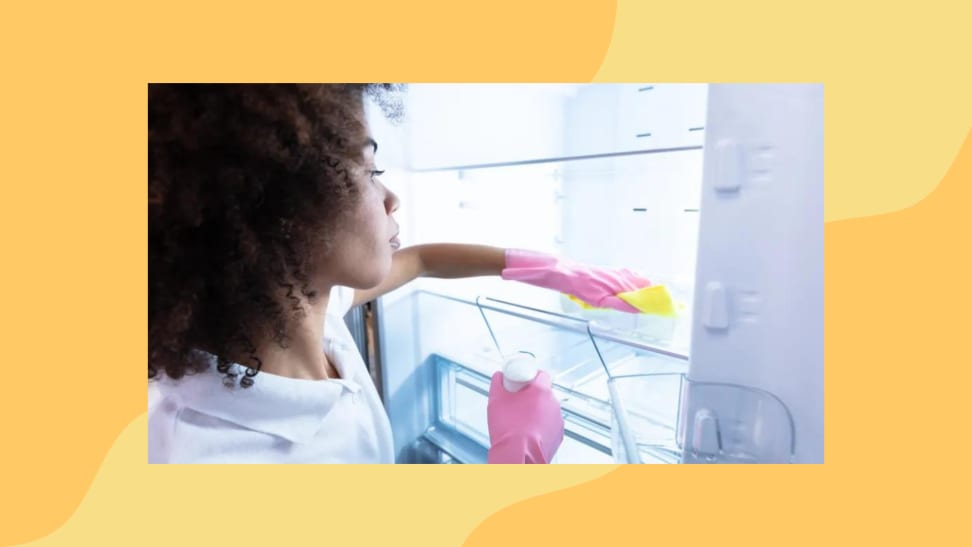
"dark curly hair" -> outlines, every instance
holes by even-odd
[[[295,290],[312,300],[317,296],[308,286],[308,266],[328,247],[330,236],[359,196],[349,170],[363,161],[362,152],[368,138],[363,106],[365,94],[375,98],[393,120],[401,115],[400,103],[386,98],[402,87],[388,84],[247,85],[150,84],[148,90],[149,246],[149,380],[163,373],[173,379],[206,369],[215,355],[218,369],[229,383],[236,383],[232,362],[247,365],[239,383],[248,388],[261,367],[254,340],[269,339],[286,346],[288,326],[305,312]],[[281,306],[272,294],[284,287],[291,306]]]

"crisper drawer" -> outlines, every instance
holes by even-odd
[[[475,460],[463,463],[485,463],[485,450],[490,446],[486,418],[487,397],[491,379],[480,372],[439,356],[436,360],[437,381],[436,406],[436,441],[444,451],[451,452],[457,439],[443,436],[442,431],[452,431],[478,444],[483,449],[474,454]],[[613,463],[611,445],[609,409],[602,401],[571,399],[570,394],[555,386],[555,393],[562,402],[565,421],[565,437],[553,463]],[[461,453],[456,455],[458,459],[463,460]]]
[[[492,374],[501,368],[503,356],[519,351],[528,351],[536,357],[538,366],[552,375],[554,394],[560,402],[565,422],[565,439],[553,463],[614,463],[616,442],[612,442],[612,410],[607,381],[609,370],[612,376],[653,373],[683,373],[687,371],[687,357],[663,348],[651,348],[606,332],[592,332],[584,319],[488,299],[465,303],[448,298],[453,314],[474,313],[485,324],[480,336],[439,347],[426,359],[434,370],[433,407],[433,422],[424,437],[456,460],[466,463],[484,463],[489,440],[486,417],[488,391]],[[670,407],[678,396],[675,392],[646,394],[656,401],[658,407]],[[660,425],[673,431],[676,426],[674,418]],[[658,463],[673,463],[661,457]]]

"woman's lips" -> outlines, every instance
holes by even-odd
[[[397,235],[390,240],[391,247],[396,250],[400,248],[401,247],[401,243]]]

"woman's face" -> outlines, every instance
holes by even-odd
[[[399,198],[381,183],[375,163],[375,153],[377,145],[369,138],[363,149],[363,161],[352,169],[354,181],[359,190],[356,206],[349,212],[336,235],[324,269],[328,274],[330,283],[361,289],[370,289],[380,284],[389,274],[393,252],[401,245],[398,239],[399,226],[392,216],[399,207]]]

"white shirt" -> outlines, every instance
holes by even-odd
[[[325,351],[342,378],[316,381],[288,378],[263,372],[257,374],[250,388],[224,387],[222,374],[212,366],[204,373],[188,375],[177,381],[164,377],[151,383],[157,390],[157,402],[149,402],[149,463],[394,463],[393,442],[389,420],[373,383],[343,318],[352,305],[354,290],[346,287],[333,287],[327,309],[324,333]],[[233,365],[241,375],[243,367]]]

